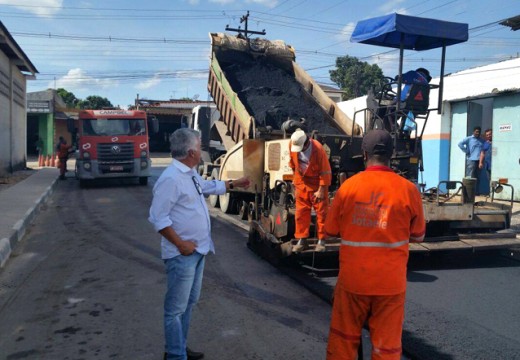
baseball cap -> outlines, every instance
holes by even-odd
[[[387,131],[375,129],[368,132],[364,137],[362,143],[362,150],[366,151],[370,155],[392,155],[393,151],[393,140],[391,136]]]
[[[419,68],[415,70],[417,71],[415,72],[419,72],[423,74],[426,78],[428,82],[429,83],[432,79],[428,70],[424,68]]]
[[[297,129],[291,136],[291,151],[294,152],[301,152],[303,149],[306,139],[307,141],[307,136],[303,130],[299,129]]]

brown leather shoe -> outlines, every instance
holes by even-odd
[[[186,349],[187,357],[188,360],[198,360],[204,358],[204,353],[194,351],[187,347]]]

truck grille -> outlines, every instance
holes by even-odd
[[[119,144],[110,143],[106,144],[98,144],[97,149],[99,169],[100,173],[125,172],[133,172],[133,164],[134,152],[133,143],[127,143]]]

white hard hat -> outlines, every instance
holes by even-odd
[[[303,130],[299,129],[298,129],[292,134],[291,139],[291,151],[294,152],[301,152],[307,139],[307,136]]]

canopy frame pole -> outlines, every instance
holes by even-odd
[[[442,113],[443,90],[444,80],[445,63],[446,49],[446,45],[444,40],[442,48],[441,64],[440,77],[439,85],[438,100],[437,113],[440,114]]]
[[[403,67],[404,49],[404,35],[405,34],[401,33],[400,48],[399,62],[398,79],[397,95],[396,102],[397,107],[396,108],[396,114],[400,111],[401,103],[401,98],[402,76]],[[397,119],[397,114],[396,116],[396,121]]]

